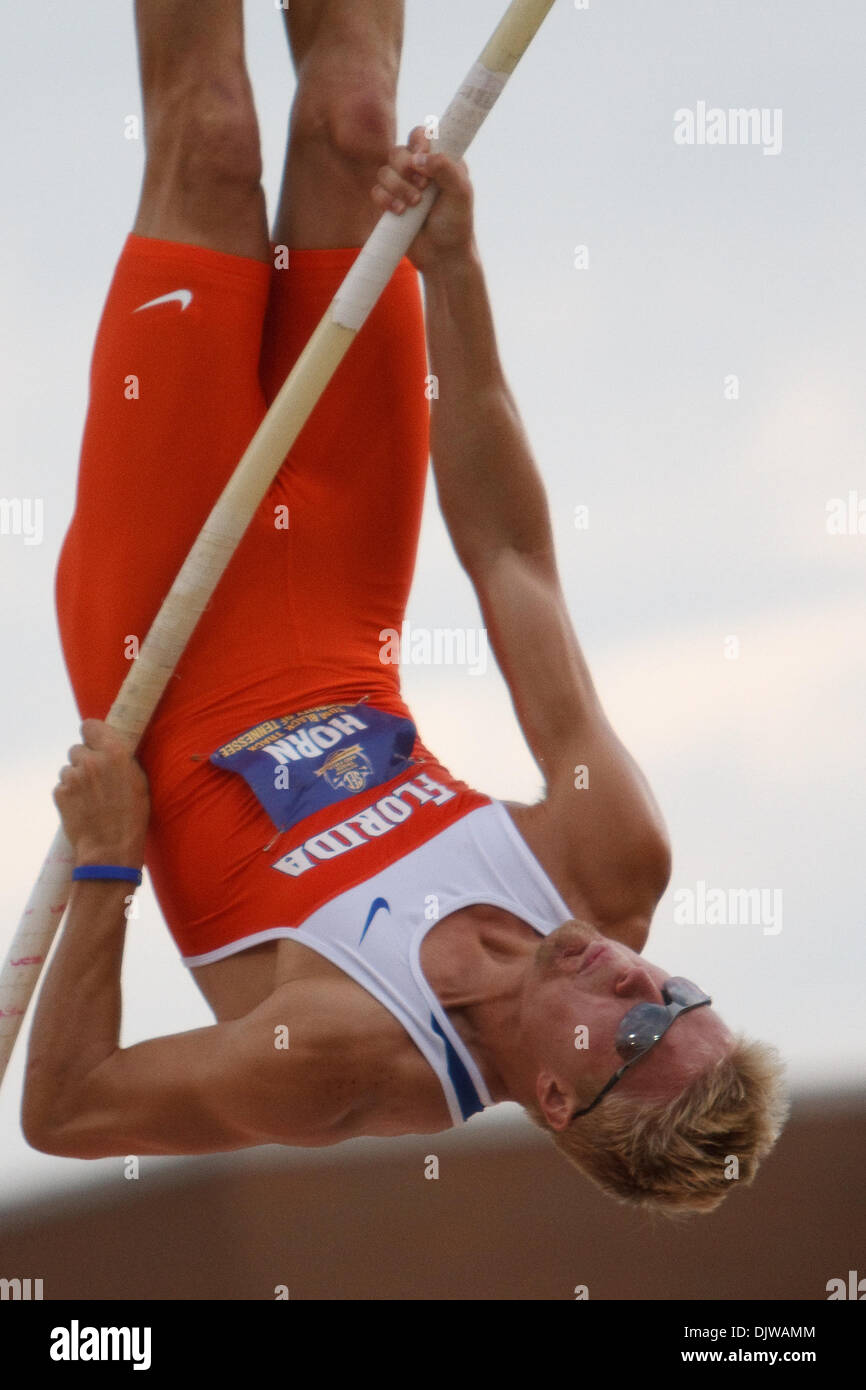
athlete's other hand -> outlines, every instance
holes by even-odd
[[[467,255],[473,244],[473,191],[465,161],[455,162],[443,154],[430,154],[430,140],[425,136],[423,126],[412,129],[407,146],[396,146],[391,151],[388,164],[380,169],[371,196],[383,211],[389,210],[399,215],[419,201],[421,194],[432,180],[438,187],[439,193],[421,230],[407,252],[410,260],[422,274],[449,260]]]
[[[86,718],[80,726],[84,742],[69,749],[69,764],[63,767],[52,796],[61,816],[65,833],[76,853],[76,864],[113,864],[139,868],[143,863],[150,804],[147,777],[120,735],[103,721]]]

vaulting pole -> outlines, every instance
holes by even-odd
[[[431,182],[417,205],[400,215],[384,212],[296,363],[203,526],[105,720],[135,749],[193,632],[233,554],[285,458],[357,334],[425,220],[439,190]],[[0,1077],[2,1081],[20,1026],[67,904],[74,856],[61,825],[45,859],[0,974]],[[433,148],[456,160],[462,158],[555,0],[514,0],[439,122],[439,137]]]

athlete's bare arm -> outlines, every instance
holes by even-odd
[[[304,1029],[304,1042],[291,1037],[291,985],[282,987],[245,1018],[119,1048],[116,1034],[97,1037],[97,1025],[110,993],[90,988],[91,981],[67,959],[68,972],[58,963],[51,969],[57,986],[66,979],[77,998],[72,1029],[61,1013],[42,1013],[34,1022],[22,1116],[22,1129],[31,1146],[60,1156],[95,1158],[127,1154],[178,1155],[229,1151],[266,1144],[324,1147],[346,1138],[342,1123],[351,1111],[352,1096],[346,1085],[346,1049]],[[108,952],[122,944],[123,928],[117,901],[96,902],[96,888],[74,901],[61,943],[70,951],[83,945]],[[105,1046],[107,1055],[89,1070],[84,1062],[67,1066],[66,1053],[77,1049],[72,1039],[81,1039],[88,1053],[94,1043]],[[57,1021],[64,1038],[53,1037],[52,1019]],[[78,999],[91,1007],[88,1015],[81,1014]],[[290,1046],[280,1044],[288,1027]]]
[[[128,1153],[188,1154],[230,1150],[268,1143],[321,1146],[337,1142],[357,1130],[353,1120],[366,1089],[352,1043],[352,1006],[333,1012],[311,996],[309,987],[284,986],[244,1018],[120,1049],[121,993],[120,976],[129,897],[134,885],[116,881],[76,881],[72,887],[68,914],[41,991],[30,1036],[22,1111],[23,1133],[34,1147],[70,1157],[98,1157]],[[84,744],[73,747],[54,796],[78,864],[142,865],[149,810],[148,781],[121,738],[101,720],[83,721]]]
[[[474,586],[497,660],[508,684],[520,725],[547,786],[544,804],[560,859],[558,881],[570,880],[598,926],[623,930],[637,945],[670,875],[670,851],[663,819],[645,780],[605,718],[572,625],[560,584],[545,490],[498,356],[493,320],[472,224],[472,191],[465,163],[429,154],[423,172],[434,178],[442,192],[410,254],[424,275],[430,364],[439,384],[432,406],[431,449],[440,506],[458,557]],[[378,178],[376,201],[412,201],[412,186],[422,187],[414,155],[430,148],[420,129],[414,130],[408,147],[396,148]],[[587,768],[588,786],[581,786],[580,767]]]

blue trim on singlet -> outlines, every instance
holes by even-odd
[[[464,1121],[485,1108],[464,1064],[452,1044],[443,1031],[436,1017],[431,1012],[431,1024],[433,1029],[443,1041],[446,1049],[447,1067],[461,1111],[462,1117]]]

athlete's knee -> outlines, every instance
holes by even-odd
[[[336,82],[330,90],[317,89],[312,82],[299,89],[293,116],[293,139],[326,145],[331,154],[352,167],[365,170],[378,168],[386,161],[395,136],[395,108],[393,91],[388,77],[371,76],[362,82],[341,84]]]
[[[335,150],[344,158],[355,163],[377,167],[385,160],[393,142],[395,121],[394,108],[390,98],[381,90],[372,89],[346,95],[332,113],[332,139]]]
[[[148,176],[167,179],[185,189],[220,188],[230,185],[238,189],[257,190],[263,174],[257,117],[249,82],[244,70],[231,68],[219,74],[207,74],[162,93],[149,104],[147,124],[147,170]]]

